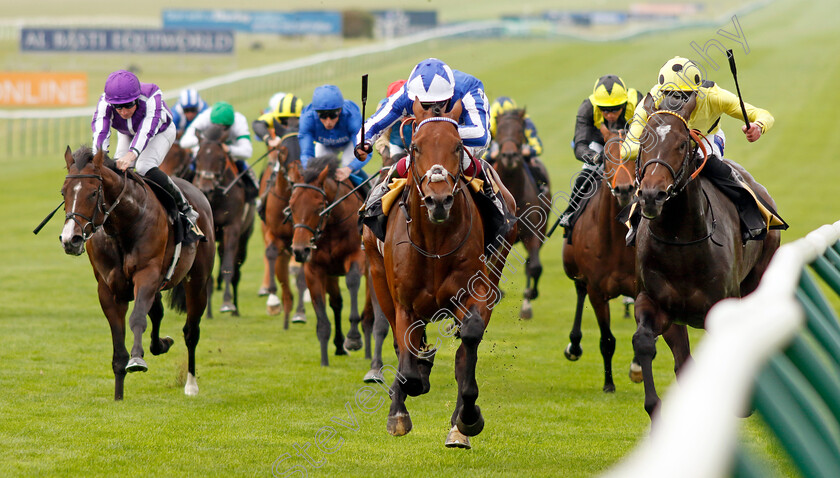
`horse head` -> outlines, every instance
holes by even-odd
[[[329,181],[334,175],[338,165],[338,160],[333,154],[310,159],[305,170],[302,173],[294,162],[289,169],[289,179],[293,182],[289,208],[294,225],[294,232],[291,248],[296,260],[302,264],[309,260],[313,250],[317,249],[317,243],[324,229],[328,218],[328,214],[322,214],[330,202],[327,194],[335,194],[335,181]]]
[[[499,151],[497,161],[502,173],[502,171],[512,172],[523,167],[523,162],[522,147],[527,141],[525,130],[525,117],[526,113],[525,109],[515,109],[499,115],[496,131],[496,141],[499,147]]]
[[[65,224],[60,237],[65,253],[77,256],[83,254],[85,242],[106,222],[110,210],[106,212],[104,204],[104,188],[102,174],[105,157],[104,152],[100,150],[94,155],[89,148],[83,147],[72,153],[69,147],[65,150],[65,159],[68,172],[61,190],[64,199],[65,217]]]
[[[462,176],[462,157],[464,153],[464,147],[458,131],[458,121],[463,107],[459,99],[448,113],[434,108],[424,109],[419,101],[415,101],[413,109],[416,120],[412,143],[410,147],[410,167],[411,173],[410,186],[416,188],[426,208],[429,220],[434,223],[442,223],[447,220],[454,201],[454,195],[459,187],[459,180]]]
[[[227,139],[229,131],[229,127],[213,124],[199,135],[199,148],[195,158],[195,175],[192,182],[208,199],[213,192],[222,188],[226,172],[229,168],[233,174],[233,166],[228,154],[224,149],[223,145]]]
[[[635,180],[635,161],[631,159],[621,160],[621,144],[626,135],[626,130],[611,130],[603,123],[600,128],[605,141],[605,146],[603,154],[604,176],[608,182],[612,194],[616,199],[620,207],[624,207],[630,203],[636,191]]]
[[[678,194],[696,175],[698,171],[695,166],[697,157],[694,153],[693,140],[687,125],[687,120],[696,105],[696,94],[689,94],[687,100],[665,95],[658,107],[649,93],[642,104],[649,115],[641,136],[639,158],[637,162],[637,176],[642,214],[651,220],[659,215],[665,202],[670,198]]]

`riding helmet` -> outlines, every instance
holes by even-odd
[[[117,70],[110,74],[105,83],[104,91],[106,102],[113,104],[122,104],[129,103],[137,99],[141,94],[140,83],[136,75],[126,70]]]
[[[439,59],[434,58],[430,58],[420,62],[412,71],[407,82],[407,87],[408,95],[411,100],[415,100],[415,98],[421,102],[440,102],[452,98],[454,94],[455,82],[453,73],[449,66]]]
[[[316,111],[320,111],[335,110],[343,107],[344,101],[341,91],[336,85],[324,85],[316,88],[313,93],[312,106]]]

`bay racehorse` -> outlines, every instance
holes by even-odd
[[[351,194],[341,201],[336,201],[346,195],[353,187],[349,180],[337,181],[334,176],[339,161],[333,154],[310,159],[305,169],[301,172],[294,163],[291,167],[289,177],[293,181],[290,209],[294,230],[292,242],[292,251],[297,261],[303,264],[307,287],[310,292],[311,302],[317,318],[316,332],[320,345],[322,367],[329,365],[327,350],[331,329],[326,310],[326,296],[329,295],[329,304],[334,314],[336,355],[346,355],[347,350],[352,351],[362,349],[362,341],[358,326],[363,317],[359,314],[358,298],[362,277],[366,277],[367,265],[361,246],[361,239],[357,225],[358,212],[364,200],[360,193]],[[349,319],[351,327],[346,339],[342,332],[341,320],[342,298],[338,280],[339,275],[344,277],[351,301]],[[366,294],[364,315],[372,315],[369,298]]]
[[[612,359],[615,349],[616,340],[611,331],[610,300],[620,295],[635,297],[635,248],[626,245],[625,236],[629,229],[617,219],[620,211],[631,202],[635,193],[635,160],[621,160],[620,147],[625,131],[612,131],[602,124],[601,132],[605,140],[603,156],[603,174],[600,182],[596,185],[591,198],[585,205],[571,233],[563,242],[563,266],[568,277],[574,281],[577,297],[573,326],[570,335],[570,342],[564,351],[565,357],[572,361],[578,360],[582,353],[581,342],[581,325],[584,302],[588,295],[600,329],[600,349],[604,364],[604,392],[615,392],[615,386],[612,374]],[[630,369],[631,381],[641,382],[641,369],[634,359]]]
[[[527,143],[525,128],[526,110],[516,109],[499,114],[495,140],[499,146],[499,154],[493,166],[506,187],[516,199],[517,209],[516,214],[520,221],[526,223],[530,227],[519,227],[517,241],[521,241],[528,254],[525,265],[526,285],[523,294],[523,302],[519,317],[529,320],[532,316],[531,300],[538,298],[538,282],[542,272],[542,265],[540,259],[540,249],[544,242],[547,225],[545,218],[549,218],[550,191],[546,191],[545,200],[540,200],[540,190],[522,154],[522,146]],[[535,228],[529,225],[540,225]]]
[[[66,215],[65,224],[60,238],[66,254],[79,256],[86,250],[96,279],[99,302],[110,326],[113,345],[112,366],[115,378],[114,400],[122,400],[126,372],[147,371],[142,340],[147,324],[146,315],[152,320],[150,351],[155,355],[166,353],[174,342],[170,337],[160,338],[159,333],[164,311],[160,290],[171,289],[170,301],[176,310],[186,311],[187,317],[183,331],[188,353],[188,373],[184,391],[188,396],[199,393],[195,372],[195,352],[199,337],[199,324],[207,302],[206,298],[214,262],[212,215],[209,204],[199,191],[185,181],[173,179],[199,214],[198,226],[206,233],[207,242],[195,242],[184,245],[176,244],[176,232],[166,210],[148,185],[133,172],[123,173],[100,151],[95,155],[85,146],[72,153],[69,146],[64,154],[68,171],[62,189]],[[130,355],[125,346],[125,318],[130,301],[136,302],[127,322],[134,337]],[[180,255],[173,267],[173,258],[177,250]]]
[[[387,431],[393,435],[404,435],[412,429],[412,423],[405,405],[406,396],[416,396],[429,392],[429,378],[435,353],[425,342],[425,326],[433,319],[456,317],[457,335],[462,339],[455,358],[455,375],[458,386],[457,402],[450,421],[451,428],[445,446],[470,448],[469,438],[483,431],[484,419],[477,404],[478,388],[475,375],[478,347],[490,318],[492,308],[500,298],[498,273],[516,236],[515,226],[500,240],[507,245],[486,258],[483,221],[463,173],[462,160],[465,150],[458,131],[458,119],[463,108],[459,100],[449,113],[423,109],[419,101],[414,102],[414,112],[417,121],[410,150],[410,170],[401,201],[390,211],[384,243],[379,242],[368,227],[364,231],[365,250],[369,260],[374,291],[384,314],[388,319],[397,344],[399,363],[398,373],[391,388],[392,402],[387,421]],[[499,186],[510,211],[516,210],[513,198],[499,181]],[[487,174],[497,177],[491,169]]]
[[[189,182],[193,180],[194,172],[192,165],[192,155],[189,149],[182,148],[176,139],[159,167],[160,170],[173,177],[179,177]]]
[[[697,104],[693,93],[687,101],[674,110],[658,108],[649,94],[642,103],[649,116],[642,135],[637,170],[639,205],[642,217],[636,236],[636,261],[637,295],[635,303],[637,330],[633,337],[633,348],[642,368],[645,390],[645,410],[652,415],[659,403],[654,384],[651,365],[657,336],[662,334],[673,352],[676,373],[689,358],[690,350],[686,328],[674,330],[673,324],[683,324],[699,328],[704,327],[706,315],[712,305],[726,297],[742,297],[754,290],[780,242],[780,231],[770,230],[763,241],[749,241],[743,245],[738,212],[730,200],[704,176],[697,176],[705,163],[706,150],[696,153],[699,133],[689,130],[686,122]],[[768,192],[740,167],[730,162],[771,206],[775,206]]]
[[[225,284],[221,312],[230,312],[235,316],[239,316],[238,301],[238,286],[241,275],[240,270],[247,256],[247,243],[254,229],[255,207],[253,201],[246,202],[244,185],[241,180],[225,193],[226,188],[238,174],[238,169],[224,147],[228,132],[225,127],[213,124],[200,135],[198,151],[195,160],[196,169],[193,183],[208,199],[212,207],[218,251],[221,260],[219,276]],[[208,302],[208,317],[212,317],[212,310]]]
[[[300,164],[300,148],[297,132],[291,132],[282,136],[277,151],[269,153],[270,160],[261,178],[261,186],[265,191],[265,218],[262,222],[264,240],[266,244],[265,254],[268,276],[266,292],[268,293],[267,308],[270,314],[273,307],[279,309],[281,301],[277,296],[277,282],[280,282],[282,304],[284,315],[284,329],[288,329],[291,310],[293,305],[293,298],[289,282],[289,267],[291,256],[291,247],[294,230],[290,214],[289,206],[292,190],[291,183],[287,176],[289,167],[293,163]],[[296,276],[298,295],[298,303],[293,322],[305,323],[304,294],[306,290],[304,271],[299,267]]]

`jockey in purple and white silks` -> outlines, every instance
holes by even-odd
[[[189,221],[191,230],[199,237],[204,237],[196,224],[198,213],[193,209],[180,190],[169,177],[158,168],[174,141],[176,134],[171,114],[162,97],[161,91],[157,85],[149,83],[140,83],[138,78],[131,72],[124,70],[118,70],[109,75],[95,111],[91,125],[93,135],[92,148],[94,155],[99,151],[108,151],[110,146],[111,127],[116,130],[118,139],[115,154],[117,168],[124,171],[133,166],[139,174],[153,181],[173,197],[181,214]]]

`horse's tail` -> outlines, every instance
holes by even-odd
[[[176,286],[169,290],[168,297],[170,308],[175,310],[181,313],[186,313],[187,309],[186,296],[185,288],[182,281],[176,285]]]

